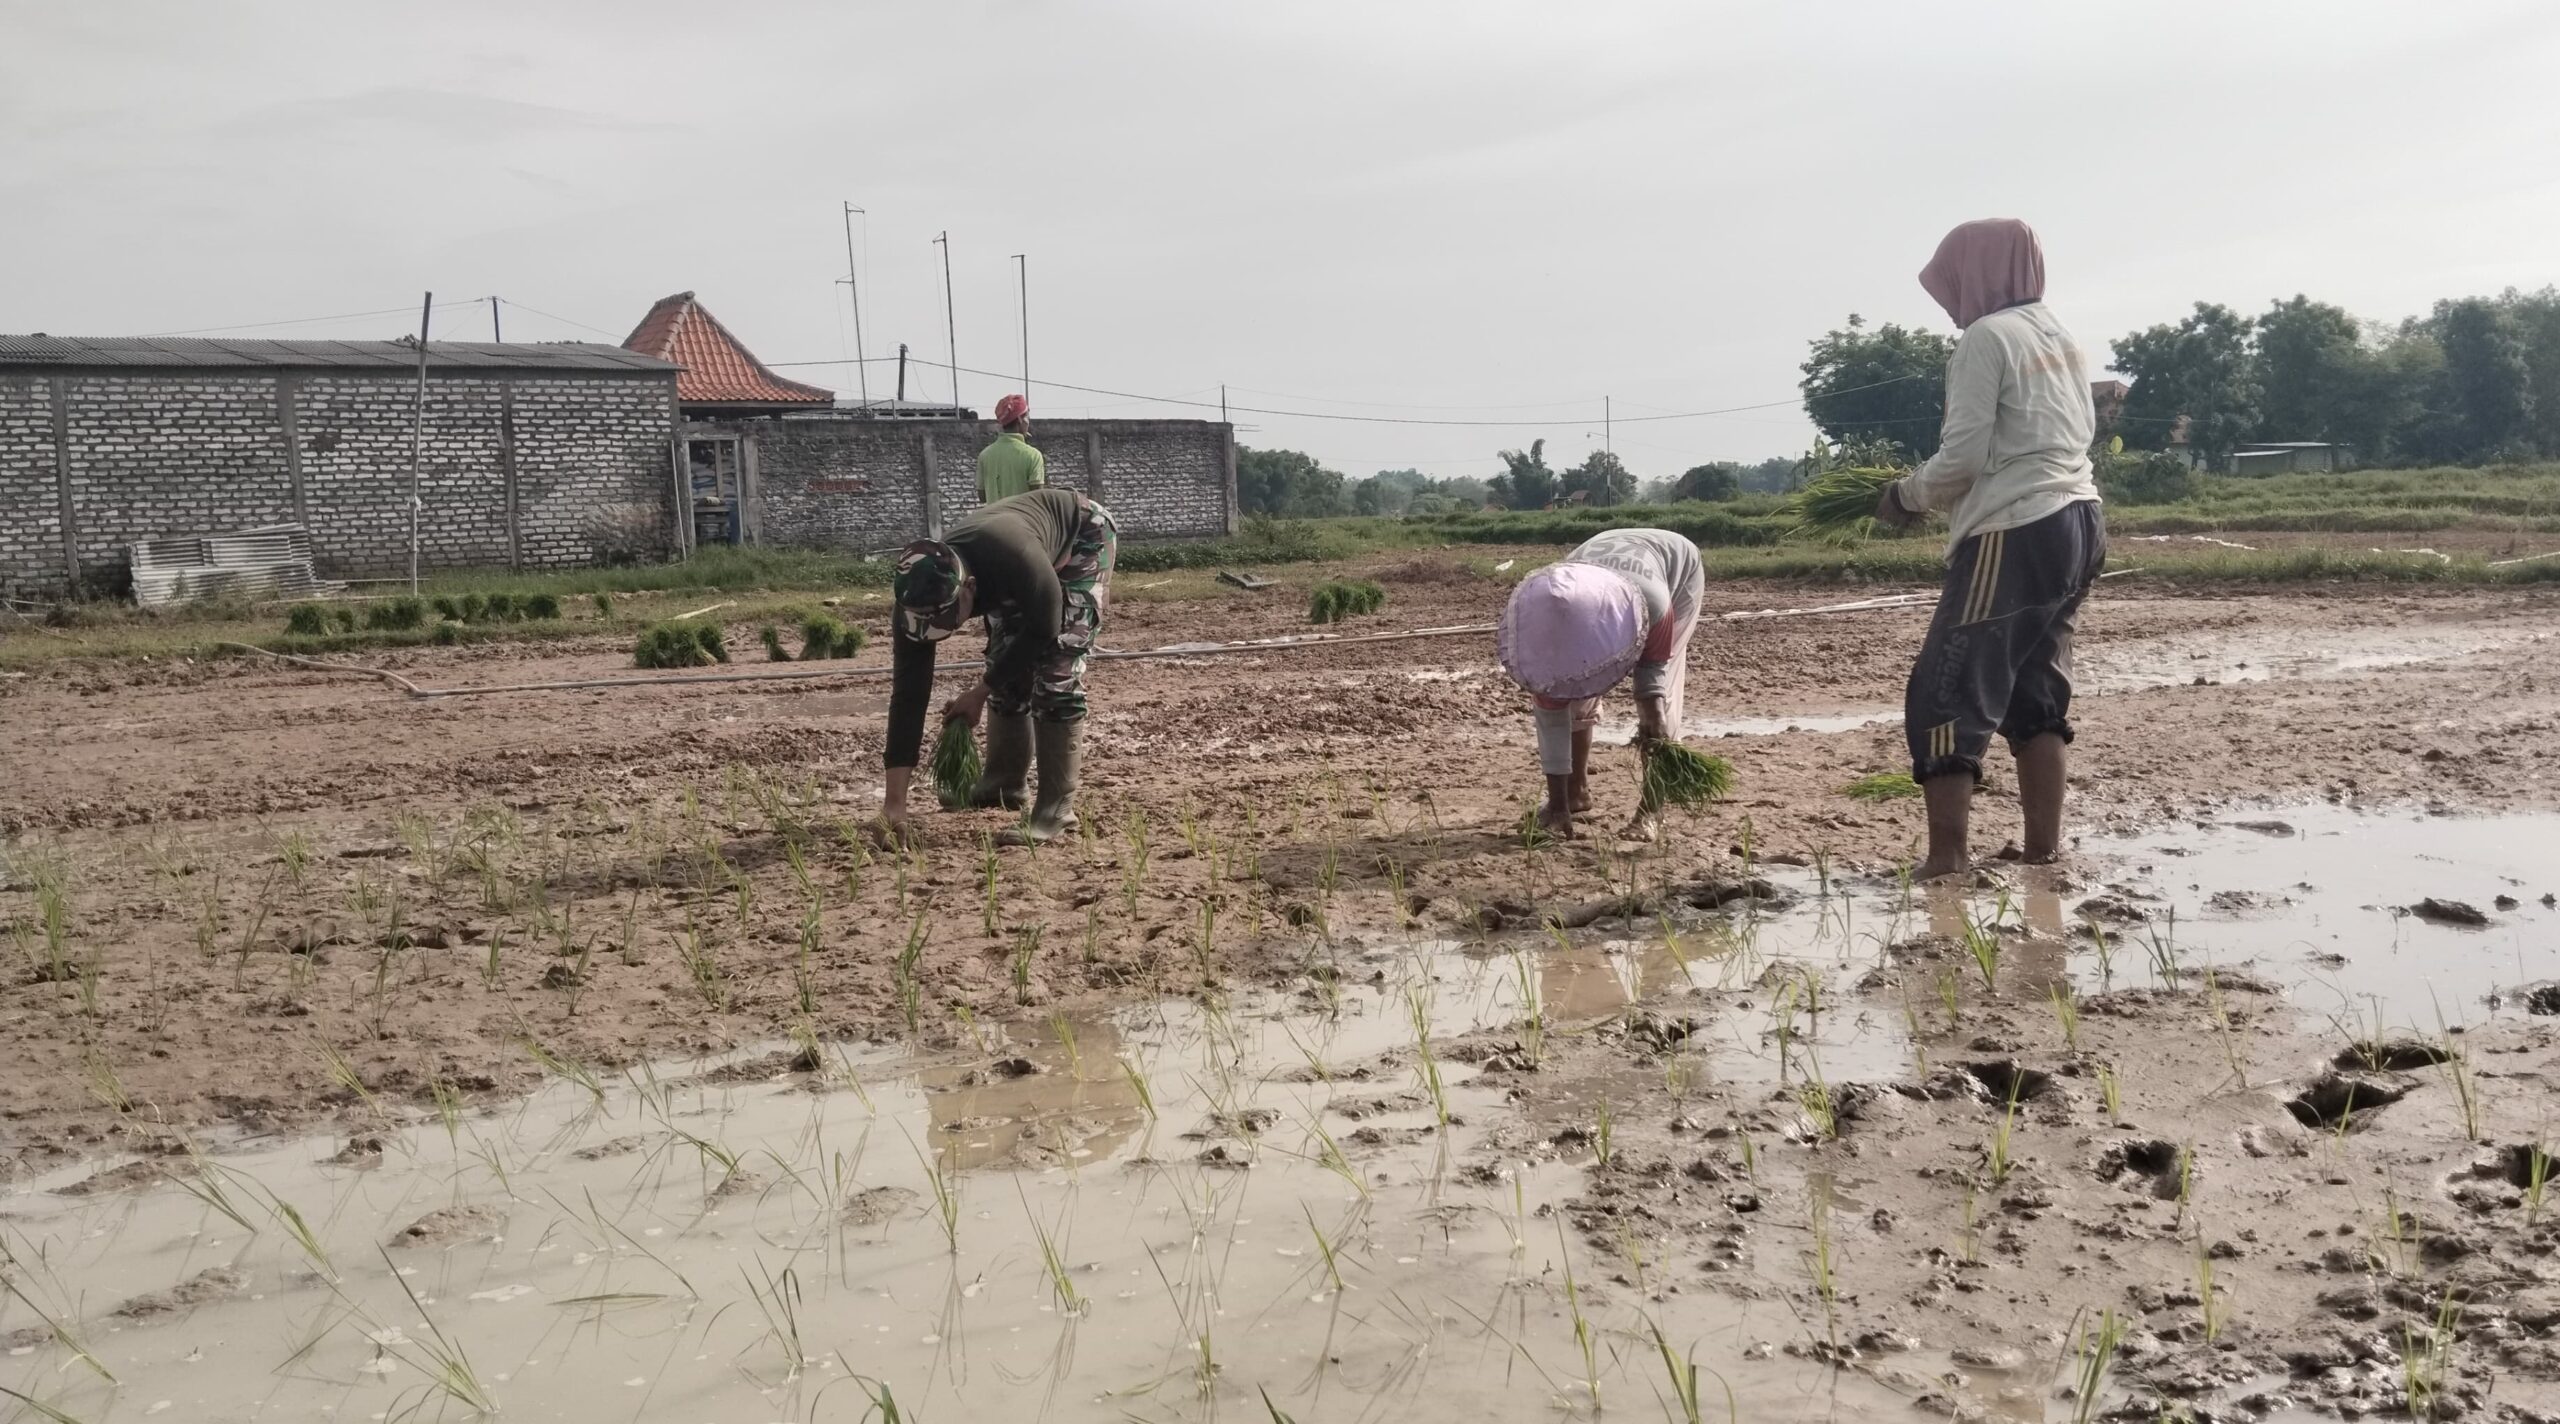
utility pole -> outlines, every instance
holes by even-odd
[[[423,453],[423,432],[426,398],[429,327],[434,297],[430,290],[423,297],[417,344],[417,377],[411,463],[408,492],[409,512],[409,590],[414,595],[419,587],[420,488]]]
[[[493,295],[487,298],[489,306],[492,324],[492,343],[504,343],[501,331],[500,310],[499,306],[500,300],[497,296]]]
[[[1231,423],[1228,411],[1227,386],[1222,382],[1220,386],[1220,407],[1222,424]]]
[[[845,201],[843,207],[848,259],[848,276],[846,282],[852,302],[856,362],[862,402],[867,411],[870,404],[867,383],[867,366],[864,361],[864,349],[852,218],[858,214],[863,215],[867,240],[867,211]]]
[[[1030,395],[1030,383],[1028,371],[1027,280],[1027,256],[1018,252],[1011,257],[1017,267],[1018,283],[1018,312],[1021,348],[1022,393],[1027,403]]]
[[[905,400],[908,345],[903,342],[898,344],[896,394],[896,404],[899,408],[898,413],[902,413]]]
[[[1612,397],[1604,395],[1604,450],[1613,454],[1613,416]]]
[[[947,354],[950,368],[952,389],[952,406],[955,416],[960,407],[959,388],[959,369],[956,363],[956,319],[954,312],[948,233],[946,229],[933,240],[942,250],[946,290],[946,318]]]

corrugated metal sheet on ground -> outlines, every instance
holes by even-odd
[[[305,525],[284,524],[237,531],[175,535],[139,542],[131,550],[132,581],[136,602],[149,607],[214,598],[270,599],[320,595],[338,587],[319,580],[314,572],[311,538]]]

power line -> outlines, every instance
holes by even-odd
[[[623,335],[579,321],[536,309],[500,296],[500,301],[505,305],[556,322],[602,335],[617,343],[624,339]]]
[[[1373,424],[1490,428],[1539,428],[1553,426],[1557,420],[1497,420],[1375,416],[1228,405],[1230,412],[1300,419],[1327,420]],[[1711,409],[1627,417],[1623,423],[1644,423],[1710,417],[1800,405],[1805,399],[1826,399],[1924,378],[1916,373],[1820,394]],[[1218,403],[1142,393],[1049,380],[1047,386],[1124,400],[1217,410]],[[997,379],[1008,379],[1007,374],[957,366],[915,356],[915,364],[928,365],[941,364],[956,372]],[[767,363],[778,367],[832,364],[837,362],[807,361]]]

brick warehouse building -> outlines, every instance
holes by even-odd
[[[995,428],[953,408],[836,408],[831,392],[778,378],[685,295],[661,303],[633,340],[671,330],[662,353],[591,344],[430,343],[419,525],[420,567],[544,569],[679,558],[710,541],[865,553],[943,529],[975,504],[975,458]],[[0,336],[0,596],[115,595],[127,586],[131,545],[168,536],[302,524],[319,574],[336,578],[397,577],[408,572],[408,496],[416,393],[416,348],[412,343]],[[1127,538],[1191,538],[1232,533],[1238,525],[1233,428],[1201,420],[1034,421],[1033,440],[1046,452],[1050,481],[1108,503]]]
[[[333,577],[395,576],[408,570],[408,494],[417,393],[417,352],[413,343],[0,336],[0,590],[19,595],[115,592],[124,582],[129,545],[152,536],[286,523],[307,525],[318,569]],[[419,531],[422,567],[554,568],[667,557],[680,551],[673,453],[677,367],[608,345],[431,343],[429,349]]]

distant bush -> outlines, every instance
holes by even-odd
[[[2097,481],[2101,494],[2108,502],[2130,506],[2179,504],[2196,498],[2200,484],[2196,472],[2179,458],[2162,452],[2128,453],[2103,455],[2099,462]]]

